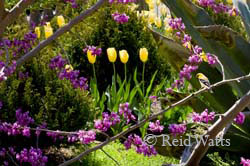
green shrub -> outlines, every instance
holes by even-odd
[[[21,108],[25,111],[29,111],[31,116],[35,119],[36,124],[40,124],[43,122],[47,122],[49,130],[50,129],[70,130],[68,131],[76,130],[87,127],[87,122],[92,122],[93,118],[91,110],[92,110],[92,99],[89,95],[87,91],[82,91],[79,89],[74,89],[69,81],[65,80],[60,80],[57,76],[56,72],[49,69],[49,58],[45,56],[42,60],[42,58],[35,59],[30,63],[22,67],[19,71],[22,70],[29,73],[29,77],[25,79],[18,79],[18,72],[12,76],[6,81],[0,84],[0,100],[3,101],[4,106],[1,110],[0,119],[4,121],[13,122],[15,121],[15,113],[16,109]]]

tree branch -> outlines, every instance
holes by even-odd
[[[42,50],[44,48],[51,43],[52,43],[52,41],[56,39],[65,33],[65,32],[70,31],[71,28],[75,25],[79,23],[83,20],[89,16],[90,16],[102,6],[107,0],[99,0],[97,3],[90,8],[83,12],[78,16],[72,20],[66,25],[61,28],[55,32],[52,36],[45,40],[40,43],[28,53],[23,56],[18,60],[17,61],[17,66],[19,66],[23,64],[26,61],[36,56],[38,52]]]
[[[223,130],[223,128],[227,126],[229,124],[231,124],[234,119],[238,114],[240,112],[246,107],[250,104],[250,90],[249,92],[236,102],[221,118],[214,123],[206,133],[205,135],[206,135],[210,136],[206,139],[208,140],[215,139],[219,132]],[[209,148],[209,141],[204,145],[203,143],[197,144],[189,159],[185,165],[188,166],[198,166],[200,161],[204,156]]]
[[[5,0],[0,0],[0,19],[1,21],[4,16],[5,14]]]
[[[127,130],[123,131],[107,140],[100,144],[81,153],[77,156],[59,165],[60,166],[66,166],[71,164],[79,160],[83,157],[90,153],[99,149],[100,149],[113,141],[122,137],[128,133],[142,126],[147,122],[157,118],[158,116],[163,114],[174,107],[178,106],[188,101],[194,97],[202,93],[211,89],[227,83],[236,82],[234,81],[241,82],[239,81],[250,79],[250,74],[247,75],[239,77],[233,79],[223,80],[212,85],[208,88],[204,88],[199,90],[177,102],[168,106],[165,110],[163,110],[156,114],[154,114],[151,116],[147,118],[128,128]]]
[[[1,22],[0,31],[0,37],[2,37],[4,32],[5,28],[16,20],[18,17],[27,7],[35,2],[35,0],[20,0],[9,12],[3,19]],[[1,1],[3,0],[0,0]]]

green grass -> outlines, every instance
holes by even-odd
[[[124,147],[121,143],[115,142],[117,143],[112,143],[104,147],[104,151],[108,153],[111,156],[118,162],[120,166],[160,166],[164,163],[178,163],[178,160],[177,160],[173,158],[161,156],[160,155],[149,157],[145,157],[142,155],[136,153],[134,149],[127,150],[126,151]],[[88,156],[80,162],[73,164],[76,166],[117,166],[117,164],[102,151],[98,150],[98,151],[94,152]]]

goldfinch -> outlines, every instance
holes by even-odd
[[[203,87],[208,88],[210,87],[210,83],[208,79],[205,75],[201,73],[197,73],[196,77],[197,77],[199,81],[202,88],[205,88]],[[214,93],[213,92],[210,88],[210,93]]]

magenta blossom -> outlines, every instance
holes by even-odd
[[[121,14],[117,12],[116,11],[113,15],[112,13],[112,18],[118,23],[123,24],[127,22],[128,22],[129,18],[130,17],[125,14],[126,13]]]
[[[178,134],[184,134],[186,132],[186,128],[187,129],[185,124],[170,124],[168,128],[170,132],[173,136],[176,136]]]
[[[244,123],[245,119],[245,114],[241,112],[236,116],[236,119],[235,117],[234,122],[240,125],[242,125]]]
[[[239,164],[242,164],[244,166],[250,166],[250,160],[248,159],[244,159],[246,158],[241,157],[241,163]]]
[[[160,125],[160,121],[158,120],[156,120],[155,124],[154,122],[150,122],[149,125],[149,130],[155,133],[161,133],[163,131],[164,127],[165,126]]]

